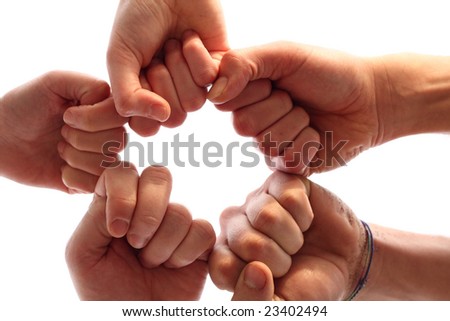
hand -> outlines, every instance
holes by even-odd
[[[194,75],[191,71],[198,67],[211,65],[211,68],[215,70],[216,75],[218,71],[218,65],[210,56],[198,35],[191,31],[187,31],[183,36],[183,41],[181,42],[175,39],[171,39],[166,42],[161,53],[164,57],[153,59],[149,66],[140,73],[140,82],[143,89],[153,92],[166,100],[170,106],[170,116],[166,121],[162,122],[142,117],[135,116],[130,118],[130,127],[140,134],[146,136],[154,135],[159,130],[160,126],[172,127],[176,127],[180,125],[185,121],[188,112],[196,111],[203,106],[206,100],[207,90],[205,86],[200,86],[195,82]]]
[[[194,3],[178,0],[157,1],[153,0],[137,0],[132,2],[126,1],[121,1],[118,8],[114,25],[112,30],[107,59],[113,94],[118,112],[123,116],[139,116],[159,121],[164,121],[168,119],[170,114],[170,104],[158,95],[142,87],[139,78],[140,73],[148,67],[153,59],[158,57],[160,50],[168,39],[174,39],[180,40],[186,32],[192,30],[199,35],[204,44],[208,54],[215,59],[219,59],[228,48],[224,19],[219,0],[199,0]],[[213,82],[217,73],[217,64],[210,64],[206,65],[193,63],[189,65],[193,78],[198,86],[203,87]],[[188,45],[184,53],[188,61],[191,53]],[[143,120],[139,120],[138,130],[144,127]],[[205,51],[201,54],[204,58]],[[150,122],[150,126],[154,123]]]
[[[210,224],[205,221],[192,219],[188,211],[182,206],[168,203],[171,182],[170,173],[163,167],[149,167],[139,176],[136,170],[123,162],[120,167],[110,168],[105,171],[98,182],[94,199],[88,211],[69,242],[66,251],[66,258],[75,287],[81,299],[86,300],[194,300],[200,297],[208,273],[207,258],[215,240],[215,234]],[[152,237],[138,250],[130,245],[137,233],[145,233],[153,230]],[[162,211],[162,217],[154,217],[155,212],[159,215]]]
[[[210,271],[213,282],[220,288],[232,291],[236,288],[235,299],[243,299],[322,300],[343,300],[355,287],[363,267],[364,251],[366,239],[364,227],[350,209],[336,196],[312,182],[306,183],[295,175],[276,172],[266,182],[270,188],[278,188],[285,191],[291,201],[291,207],[283,206],[283,209],[273,210],[269,203],[257,202],[258,206],[254,206],[255,198],[253,193],[240,210],[231,208],[225,211],[221,218],[222,230],[210,259]],[[297,220],[293,220],[287,225],[287,213],[291,213],[292,217],[306,217],[302,224],[311,222],[310,226],[299,226],[303,237],[299,237],[299,233],[294,226]],[[254,224],[253,212],[266,213],[272,219],[264,224]],[[296,182],[297,189],[279,182]],[[289,249],[288,244],[296,244],[299,250],[292,254],[295,247]],[[300,188],[302,183],[304,192],[298,192]],[[312,215],[309,211],[313,212],[314,218],[311,223]],[[305,216],[297,213],[308,213]],[[276,280],[272,281],[272,273]]]
[[[57,189],[68,192],[92,192],[96,182],[103,169],[100,164],[106,157],[102,153],[102,145],[107,140],[123,141],[123,124],[128,120],[117,115],[111,99],[105,101],[110,95],[110,88],[105,82],[81,74],[69,72],[50,72],[6,94],[0,101],[0,144],[2,151],[0,158],[0,174],[23,184]],[[78,116],[77,128],[71,128],[64,124],[63,118],[65,113]],[[114,161],[123,144],[115,152],[111,151],[106,160]],[[100,112],[105,118],[97,117]],[[69,143],[64,143],[65,136]]]
[[[275,168],[305,175],[330,170],[343,165],[364,150],[381,143],[383,136],[383,124],[379,123],[380,116],[377,107],[376,94],[372,71],[369,63],[365,60],[335,51],[283,42],[244,50],[230,51],[224,55],[220,67],[220,73],[208,96],[220,109],[234,112],[236,129],[242,134],[255,137],[262,143],[264,152],[273,158],[271,163]],[[275,148],[264,148],[266,138]],[[244,94],[251,97],[245,99]],[[283,142],[291,142],[290,146]],[[282,153],[287,150],[286,156]]]
[[[114,103],[111,97],[99,103],[90,106],[79,106],[68,108],[64,113],[63,118],[66,124],[61,128],[61,134],[64,139],[58,143],[58,151],[61,158],[66,162],[61,169],[63,183],[68,187],[70,192],[85,192],[92,193],[100,176],[106,167],[117,165],[119,157],[118,153],[123,150],[126,144],[126,131],[123,125],[129,120],[117,114]]]

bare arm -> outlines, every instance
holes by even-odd
[[[450,133],[450,57],[443,57],[412,54],[399,54],[375,58],[370,60],[373,67],[376,91],[377,106],[381,120],[380,124],[383,128],[379,132],[383,134],[380,138],[380,144],[403,136],[424,133]]]
[[[450,238],[438,236],[425,235],[402,231],[376,225],[371,225],[375,243],[375,250],[372,265],[365,288],[356,296],[355,300],[450,300]]]

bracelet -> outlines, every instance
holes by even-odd
[[[361,222],[365,229],[367,238],[367,253],[365,263],[365,268],[363,271],[355,288],[351,293],[345,300],[346,301],[350,301],[354,299],[356,295],[360,292],[361,289],[363,289],[367,281],[368,276],[370,269],[373,257],[374,251],[374,242],[372,233],[370,227],[363,221],[361,221]]]

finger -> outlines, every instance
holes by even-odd
[[[143,137],[153,136],[154,135],[159,131],[161,124],[160,122],[152,119],[136,116],[130,118],[129,124],[130,128],[138,134]]]
[[[291,265],[291,257],[274,241],[262,233],[254,229],[250,224],[245,215],[237,215],[230,220],[227,234],[228,244],[231,250],[243,260],[247,262],[258,261],[265,263],[271,270],[275,277],[281,277],[288,271]]]
[[[139,176],[135,168],[130,164],[122,162],[117,166],[106,169],[100,177],[95,188],[95,193],[100,197],[106,198],[106,220],[109,233],[114,237],[119,238],[124,236],[127,232],[136,207],[137,199],[137,192]]]
[[[273,299],[275,290],[272,273],[267,266],[260,262],[251,262],[245,267],[240,276],[236,285],[232,299],[232,301],[269,301]]]
[[[211,254],[209,258],[209,271],[211,279],[216,286],[220,289],[224,290],[233,291],[238,279],[240,274],[244,267],[245,267],[246,263],[230,250],[228,246],[224,244],[217,244]]]
[[[112,37],[107,57],[108,70],[111,82],[112,91],[116,104],[116,108],[119,114],[124,117],[139,116],[159,121],[166,121],[170,115],[170,107],[168,103],[158,95],[146,89],[142,88],[139,77],[141,68],[144,64],[144,61],[139,61],[135,55],[131,50],[125,49],[123,45],[117,46],[117,39]],[[153,56],[154,50],[150,55]]]
[[[260,102],[268,98],[272,91],[272,85],[269,79],[260,79],[259,80],[251,81],[239,95],[235,98],[223,104],[216,105],[217,108],[222,111],[234,111],[243,107]]]
[[[81,221],[69,241],[66,247],[66,260],[70,269],[75,276],[78,275],[77,270],[85,271],[86,268],[93,267],[105,254],[112,239],[106,227],[105,211],[106,203],[105,199],[96,195],[93,200],[86,214]]]
[[[204,220],[194,220],[191,225],[188,233],[185,238],[171,256],[170,258],[164,265],[170,268],[179,268],[187,266],[197,260],[207,261],[209,254],[213,247],[216,239],[214,230],[210,223]]]
[[[310,127],[307,127],[297,136],[292,144],[284,149],[283,155],[274,158],[273,160],[277,169],[291,173],[301,174],[304,175],[308,169],[308,165],[310,164],[314,157],[323,147],[320,142],[320,136],[317,131]]]
[[[42,76],[43,81],[49,89],[50,88],[54,92],[68,101],[75,101],[81,105],[91,105],[104,100],[110,96],[110,87],[106,82],[81,73],[63,71],[65,72],[57,71],[52,71]]]
[[[79,193],[93,193],[97,182],[99,178],[97,175],[93,175],[81,170],[72,167],[68,165],[64,165],[61,170],[62,174],[62,180],[64,184],[68,189],[68,192],[72,194]]]
[[[301,108],[296,107],[268,128],[256,136],[256,140],[262,152],[267,155],[273,157],[283,154],[285,148],[291,146],[295,139],[301,132],[304,129],[309,125],[309,115]]]
[[[303,235],[298,225],[289,212],[278,203],[272,196],[265,193],[260,193],[250,199],[247,203],[245,208],[247,216],[252,226],[258,231],[264,234],[276,242],[287,254],[291,255],[296,254],[303,244]]]
[[[88,105],[72,107],[66,110],[63,117],[65,123],[74,128],[89,132],[95,132],[120,127],[128,122],[128,118],[123,117],[118,114],[115,108],[113,99],[109,98],[99,103],[92,105]]]
[[[276,80],[298,68],[306,61],[312,49],[306,46],[300,47],[296,45],[284,42],[279,44],[270,44],[242,50],[229,50],[223,57],[221,61],[219,75],[208,95],[208,99],[215,104],[222,104],[238,96],[249,82],[258,79],[267,78],[272,80]],[[291,50],[296,54],[286,57],[286,50]],[[293,46],[295,48],[288,48]]]
[[[114,147],[114,153],[118,153],[124,149],[126,142],[126,131],[124,127],[120,127],[109,130],[91,133],[75,129],[67,125],[64,125],[61,130],[61,134],[68,144],[69,144],[77,150],[95,153],[107,153],[111,154],[111,150],[106,150],[105,146]]]
[[[147,80],[153,91],[168,101],[171,111],[170,117],[162,124],[167,127],[175,127],[181,125],[184,121],[186,117],[186,113],[179,98],[179,94],[175,85],[174,82],[173,76],[167,67],[163,63],[158,60],[154,60],[146,73]]]
[[[278,172],[276,172],[271,176],[275,183],[269,184],[268,193],[274,197],[277,201],[292,217],[299,226],[301,231],[304,232],[310,228],[314,215],[309,199],[310,191],[310,183],[307,179],[294,175]]]
[[[237,133],[243,136],[248,136],[252,137],[256,136],[290,112],[294,106],[289,95],[286,92],[275,90],[269,98],[253,105],[248,106],[233,112],[233,122]]]
[[[212,58],[210,54],[203,44],[203,43],[198,34],[190,30],[183,33],[183,47],[182,51],[190,70],[190,72],[196,84],[201,87],[205,87],[211,84],[216,79],[219,68],[218,62]]]
[[[205,87],[201,87],[197,85],[192,77],[189,67],[183,55],[180,43],[176,40],[168,40],[165,46],[165,62],[172,78],[181,104],[184,111],[189,112],[197,110],[202,107],[206,99],[206,94],[207,92]]]
[[[185,238],[188,233],[192,222],[192,218],[188,210],[180,205],[170,204],[168,208],[161,224],[155,235],[146,246],[140,251],[140,261],[148,268],[152,268],[158,266],[167,261],[176,249]]]
[[[71,145],[64,142],[58,142],[58,151],[61,158],[69,165],[74,168],[81,170],[93,175],[100,176],[106,167],[118,161],[118,155],[106,155],[95,153],[80,151],[72,147]]]
[[[165,167],[148,167],[143,171],[139,180],[138,201],[131,225],[127,235],[128,241],[130,245],[137,249],[141,249],[146,246],[149,241],[154,235],[163,220],[169,201],[172,184],[172,180],[170,172]]]

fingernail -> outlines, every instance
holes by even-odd
[[[147,111],[147,118],[150,118],[161,122],[165,122],[170,116],[170,112],[167,111],[167,107],[166,109],[165,106],[160,105],[162,106],[151,106]]]
[[[147,243],[147,239],[135,234],[132,234],[127,236],[129,244],[136,249],[142,249]]]
[[[129,225],[128,221],[126,221],[122,219],[115,219],[110,225],[110,231],[112,235],[112,236],[117,238],[122,237],[127,233]]]
[[[256,267],[252,265],[248,265],[244,273],[244,282],[247,287],[251,289],[257,290],[261,290],[265,287],[266,283],[266,276],[261,270]]]
[[[59,143],[58,141],[57,148],[58,152],[61,157],[64,155],[65,148],[66,144],[64,141],[60,141]]]
[[[63,138],[67,140],[68,133],[69,129],[69,127],[64,125],[61,130],[61,134]]]
[[[72,113],[70,109],[69,109],[64,113],[63,118],[64,122],[68,125],[76,128],[75,123],[76,123],[76,119],[74,114]]]
[[[220,77],[213,85],[211,89],[208,94],[208,98],[211,102],[216,103],[217,103],[216,99],[224,92],[225,88],[228,83],[228,79],[225,77]]]

